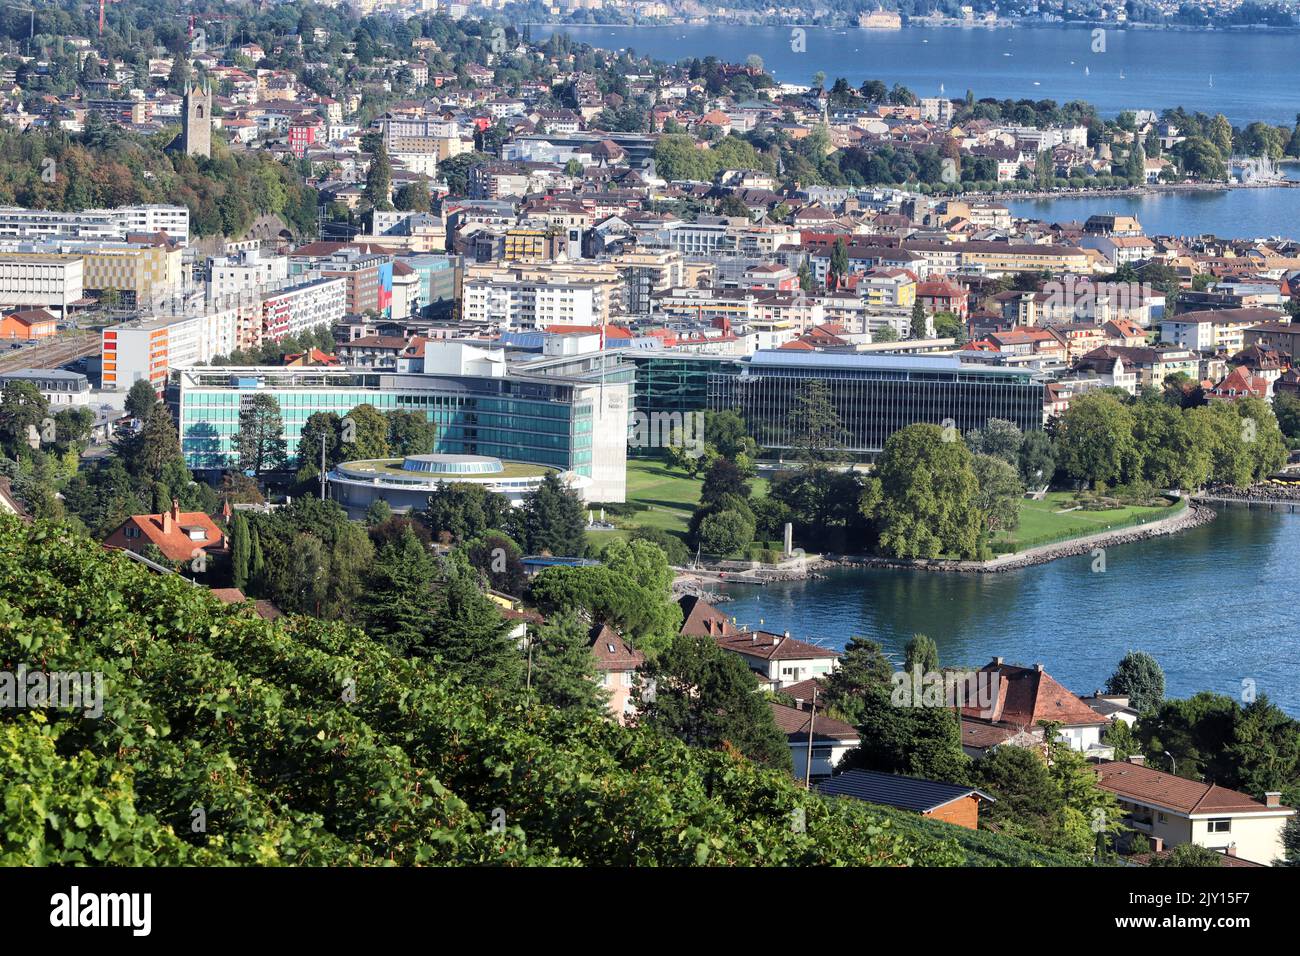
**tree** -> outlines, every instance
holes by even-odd
[[[1029,488],[1037,488],[1049,483],[1056,470],[1055,447],[1051,437],[1044,431],[1031,431],[1025,433],[1018,455],[1017,465],[1022,482]]]
[[[743,550],[754,540],[755,523],[737,510],[722,510],[706,515],[699,524],[699,540],[701,548],[710,554],[723,556],[732,555]]]
[[[974,764],[972,774],[976,785],[990,793],[997,800],[981,812],[983,826],[1046,845],[1053,842],[1064,807],[1064,800],[1043,759],[1032,749],[1013,746],[1003,746],[994,749]]]
[[[744,473],[731,459],[719,457],[710,465],[701,488],[700,500],[702,505],[716,505],[727,495],[734,495],[741,498],[748,498],[752,491]]]
[[[146,379],[139,379],[133,383],[127,394],[124,405],[125,412],[132,418],[142,422],[148,418],[149,412],[158,402],[157,395],[151,382]]]
[[[257,394],[239,413],[239,430],[234,439],[235,449],[240,470],[251,471],[259,479],[264,471],[277,469],[283,466],[286,456],[286,446],[283,421],[279,404],[274,396],[267,394]]]
[[[319,466],[323,443],[325,470],[329,471],[350,457],[342,442],[342,429],[340,416],[333,412],[315,412],[308,417],[301,428],[297,456],[300,467],[312,464]]]
[[[910,321],[910,331],[912,339],[923,339],[929,337],[929,319],[921,300],[917,299],[913,304]]]
[[[861,723],[866,711],[868,693],[889,690],[893,669],[878,642],[853,635],[846,645],[840,660],[840,666],[824,679],[822,700],[832,716],[854,725]]]
[[[1025,435],[1015,423],[1005,419],[989,418],[983,429],[973,429],[967,432],[965,438],[968,448],[975,454],[991,455],[1002,459],[1014,467],[1018,466],[1019,453],[1024,441]]]
[[[0,448],[8,458],[17,458],[30,448],[29,437],[33,429],[39,432],[48,412],[48,402],[31,382],[15,380],[5,384],[0,395]]]
[[[917,633],[911,638],[905,648],[905,669],[909,672],[919,669],[922,674],[939,671],[940,663],[938,649],[934,641],[926,635]]]
[[[435,536],[451,541],[466,541],[503,526],[511,510],[506,498],[479,485],[463,482],[439,482],[427,499],[426,508],[420,518]]]
[[[252,541],[247,517],[237,511],[231,521],[231,565],[233,586],[242,590],[246,588],[249,580]]]
[[[829,386],[821,380],[809,379],[804,383],[796,397],[792,417],[793,434],[791,444],[792,452],[798,460],[809,463],[827,463],[842,460],[844,456],[843,448],[846,437],[839,412],[832,400]]]
[[[342,451],[348,458],[365,460],[387,458],[390,454],[389,439],[389,420],[371,404],[364,403],[353,408],[341,422],[342,430],[341,435]]]
[[[426,213],[430,211],[431,207],[428,183],[426,177],[420,176],[417,181],[403,184],[397,191],[393,200],[393,204],[396,210],[420,213]]]
[[[380,210],[389,210],[393,208],[390,198],[392,171],[386,148],[381,141],[372,156],[367,173],[364,195],[373,208]]]
[[[1107,683],[1107,693],[1128,696],[1132,708],[1141,714],[1157,708],[1164,699],[1165,679],[1163,672],[1153,657],[1145,652],[1130,651],[1121,660]]]
[[[589,628],[571,611],[554,615],[536,631],[531,640],[532,654],[530,675],[533,692],[539,702],[568,711],[604,712],[608,705],[608,693],[599,685],[595,657],[592,652]]]
[[[1017,528],[1019,521],[1019,503],[1025,490],[1014,467],[1002,458],[984,454],[975,454],[972,460],[972,469],[976,478],[978,489],[974,500],[986,530],[992,532]]]
[[[787,739],[778,729],[766,696],[757,692],[757,679],[739,656],[722,649],[712,638],[678,635],[655,662],[647,664],[645,677],[633,695],[637,705],[636,723],[666,735],[677,737],[692,746],[713,749],[732,747],[756,763],[791,773],[792,763]],[[653,694],[646,692],[653,685]]]
[[[1291,815],[1282,829],[1283,858],[1274,861],[1274,866],[1284,866],[1295,867],[1300,866],[1300,815]]]
[[[1112,484],[1119,483],[1140,470],[1139,452],[1133,435],[1134,423],[1132,411],[1112,395],[1103,392],[1087,394],[1072,401],[1061,419],[1057,439],[1058,452],[1061,464],[1071,476],[1097,484]]]
[[[523,595],[526,585],[526,571],[522,562],[523,552],[515,541],[505,534],[497,531],[488,531],[468,542],[465,548],[467,558],[485,579],[489,587],[500,592],[511,595]]]
[[[367,576],[365,594],[360,606],[360,620],[368,636],[405,655],[431,641],[434,621],[431,611],[432,600],[431,587],[436,574],[435,561],[407,524],[397,538],[379,547]]]
[[[140,432],[125,439],[118,445],[118,451],[131,473],[140,478],[156,481],[162,478],[169,465],[183,469],[184,465],[176,429],[170,413],[164,405],[157,403],[151,408]]]
[[[877,470],[881,484],[881,503],[877,513],[880,550],[889,555],[910,558],[936,558],[947,553],[969,558],[976,556],[980,522],[976,499],[979,489],[969,450],[959,436],[948,435],[936,425],[916,423],[899,430],[887,439]]]
[[[438,426],[422,413],[397,410],[386,413],[389,427],[388,443],[391,453],[402,457],[420,454],[430,454],[435,451],[438,435]]]
[[[835,241],[830,259],[829,268],[830,287],[837,288],[848,272],[848,263],[847,246],[843,237],[838,237]]]
[[[537,488],[526,495],[521,506],[511,514],[511,528],[513,535],[529,553],[574,556],[582,554],[585,541],[585,509],[577,492],[565,485],[555,473],[547,473]]]
[[[1213,868],[1223,867],[1223,854],[1195,843],[1185,843],[1177,846],[1165,856],[1156,856],[1151,858],[1148,865],[1152,867]]]
[[[475,686],[496,691],[512,692],[522,684],[523,660],[516,639],[512,637],[513,623],[502,616],[498,606],[481,592],[477,573],[460,552],[453,552],[443,559],[433,603],[433,620],[430,631],[415,653],[438,658],[448,672]]]

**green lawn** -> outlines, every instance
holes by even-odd
[[[1124,507],[1102,511],[1087,511],[1079,510],[1057,513],[1077,505],[1071,492],[1049,492],[1042,501],[1026,499],[1020,500],[1020,520],[1018,528],[1012,532],[999,532],[994,539],[994,544],[1003,543],[1013,544],[1016,550],[1104,532],[1108,530],[1140,523],[1167,515],[1173,506],[1169,504],[1159,507]]]
[[[691,478],[678,471],[668,469],[661,461],[629,458],[627,469],[627,503],[646,506],[631,515],[618,519],[623,528],[619,531],[590,533],[594,541],[618,535],[635,526],[660,529],[685,537],[692,514],[698,505],[703,478]],[[752,497],[760,497],[766,493],[767,479],[758,478],[751,481]]]

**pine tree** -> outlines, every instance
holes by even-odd
[[[406,652],[429,641],[433,626],[431,587],[436,575],[435,562],[408,524],[396,538],[380,547],[367,577],[365,596],[359,609],[361,623],[368,636],[387,644],[395,650]]]
[[[244,590],[249,580],[252,541],[247,517],[237,512],[231,521],[231,538],[232,582],[235,587]]]
[[[444,561],[433,609],[431,633],[418,652],[438,657],[449,672],[458,675],[468,684],[510,692],[522,685],[523,658],[516,640],[511,636],[512,624],[501,616],[498,606],[482,593],[477,574],[460,552],[453,552]]]
[[[609,694],[597,683],[596,659],[592,652],[589,628],[573,612],[564,612],[552,616],[537,632],[532,641],[531,684],[535,700],[564,710],[605,711]]]
[[[251,527],[250,581],[255,583],[260,589],[263,585],[265,574],[265,565],[264,554],[262,546],[260,532],[254,523]]]
[[[536,490],[527,495],[521,508],[511,515],[515,537],[530,554],[548,553],[553,555],[576,556],[581,554],[585,543],[585,512],[582,501],[573,490],[565,486],[555,474],[551,473],[546,476]]]
[[[928,318],[922,303],[918,298],[914,303],[912,308],[910,329],[912,339],[922,339],[928,337]]]

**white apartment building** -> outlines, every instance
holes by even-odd
[[[189,234],[189,209],[182,205],[149,204],[108,209],[94,209],[66,212],[16,207],[0,207],[0,238],[33,239],[82,239],[125,240],[130,233],[162,233],[182,244],[187,243]]]
[[[0,307],[42,307],[65,315],[67,307],[83,297],[84,259],[77,255],[30,252],[0,253]]]
[[[279,341],[285,337],[313,329],[331,326],[342,319],[346,312],[348,289],[347,278],[320,278],[267,295],[262,304],[262,336],[264,340]]]
[[[525,330],[544,329],[551,325],[597,325],[609,322],[611,311],[618,309],[621,299],[622,279],[612,267],[592,265],[584,268],[539,266],[508,269],[471,267],[463,279],[462,320],[477,325],[505,330]]]
[[[284,256],[264,256],[258,251],[250,250],[241,252],[234,256],[213,257],[208,260],[209,274],[207,285],[207,296],[210,304],[222,302],[230,298],[245,298],[284,287],[288,275],[288,259]]]

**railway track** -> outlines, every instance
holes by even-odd
[[[80,358],[96,354],[99,350],[100,337],[97,332],[83,331],[58,337],[57,339],[0,355],[0,372],[8,372],[28,368],[56,368]]]

